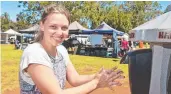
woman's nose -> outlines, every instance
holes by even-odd
[[[61,28],[57,28],[59,29],[55,30],[55,33],[59,35],[62,35],[63,31]]]
[[[56,30],[56,34],[59,36],[64,37],[68,37],[68,32],[61,29],[57,29],[59,30]]]

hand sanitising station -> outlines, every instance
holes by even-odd
[[[142,49],[133,51],[129,53],[125,61],[129,63],[129,71],[130,85],[131,93],[134,94],[171,94],[171,11],[170,11],[147,22],[133,29],[129,32],[131,42],[132,41],[141,41],[150,43],[150,49]]]

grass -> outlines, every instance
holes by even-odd
[[[14,45],[1,45],[1,67],[2,65],[1,70],[1,80],[2,92],[8,89],[9,90],[11,90],[19,86],[18,77],[19,67],[19,63],[22,52],[21,50],[14,50]]]
[[[12,90],[18,87],[19,87],[18,75],[19,71],[19,64],[22,53],[22,51],[20,50],[14,50],[14,45],[6,45],[1,44],[1,66],[2,64],[1,71],[1,78],[2,94],[6,90]],[[78,73],[83,74],[90,74],[95,73],[103,66],[108,69],[113,67],[116,66],[117,66],[124,71],[124,74],[127,78],[128,74],[128,67],[127,65],[123,65],[119,64],[120,59],[108,58],[95,57],[85,56],[74,55],[70,55],[71,60],[73,64],[78,72]]]
[[[102,67],[109,69],[115,67],[113,66],[117,66],[125,72],[125,74],[128,74],[127,69],[127,65],[119,64],[120,59],[108,58],[96,57],[84,56],[74,55],[70,55],[71,60],[73,63],[76,69],[80,74],[85,73],[83,74],[87,73],[86,74],[98,72],[97,71]],[[78,58],[80,59],[75,59]]]

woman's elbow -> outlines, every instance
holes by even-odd
[[[44,91],[40,93],[45,94],[63,94],[62,91],[64,90],[56,91],[58,90],[54,90],[52,91]]]
[[[74,87],[80,86],[79,85],[77,81],[71,81],[69,84],[73,86]]]
[[[76,77],[68,79],[69,84],[73,86],[74,87],[79,86],[79,77]]]

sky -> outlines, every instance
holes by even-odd
[[[19,3],[17,2],[19,1],[1,1],[1,8],[0,15],[4,13],[5,12],[6,12],[10,15],[10,19],[14,21],[16,21],[16,15],[20,13],[23,9],[22,7],[20,8],[18,8]],[[161,3],[162,9],[160,10],[164,11],[169,4],[171,4],[171,1],[159,1],[160,5]]]

